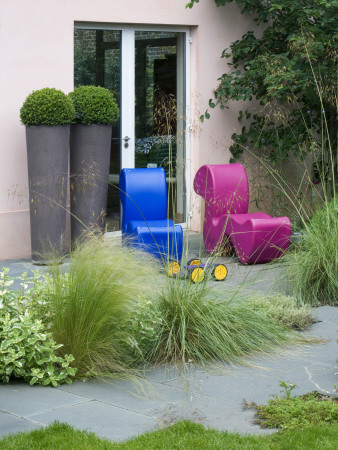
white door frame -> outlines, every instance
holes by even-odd
[[[121,148],[120,152],[121,156],[121,168],[135,168],[135,29],[131,27],[123,27],[121,35],[121,119]],[[124,138],[129,138],[129,140],[124,140]]]

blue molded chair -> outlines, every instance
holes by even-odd
[[[181,225],[175,225],[173,221],[167,218],[167,187],[165,171],[163,168],[139,168],[135,169],[122,169],[120,176],[119,187],[119,194],[122,205],[122,237],[124,243],[130,242],[133,245],[152,254],[157,257],[166,260],[169,256],[169,259],[178,261],[181,260],[183,244],[183,231]]]

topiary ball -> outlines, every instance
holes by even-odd
[[[73,122],[75,113],[74,107],[69,97],[60,90],[52,88],[44,88],[40,90],[34,91],[27,97],[20,110],[20,116],[21,122],[25,125],[47,125],[51,126],[69,124]]]
[[[108,89],[102,87],[92,86],[79,86],[72,91],[69,95],[74,105],[76,113],[75,116],[75,123],[90,125],[91,124],[111,124],[117,121],[119,117],[119,109],[113,96]]]

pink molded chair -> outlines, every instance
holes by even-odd
[[[203,237],[206,250],[211,254],[222,249],[226,236],[229,237],[241,262],[245,264],[265,263],[282,256],[289,245],[291,230],[291,224],[288,217],[272,217],[265,213],[260,212],[254,213],[248,213],[249,197],[249,189],[246,171],[241,164],[212,165],[204,165],[197,171],[194,181],[194,191],[205,199],[205,214],[203,232]]]

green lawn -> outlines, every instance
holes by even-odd
[[[152,432],[146,433],[136,438],[123,443],[113,443],[107,440],[99,439],[95,434],[82,431],[76,431],[68,425],[56,423],[46,428],[26,433],[21,433],[1,439],[0,446],[1,450],[10,449],[45,449],[79,449],[83,450],[90,449],[192,449],[281,449],[287,450],[292,449],[337,449],[338,424],[334,424],[317,427],[311,427],[294,431],[287,431],[265,436],[242,435],[205,429],[202,425],[192,423],[188,421],[183,421],[167,428]]]

